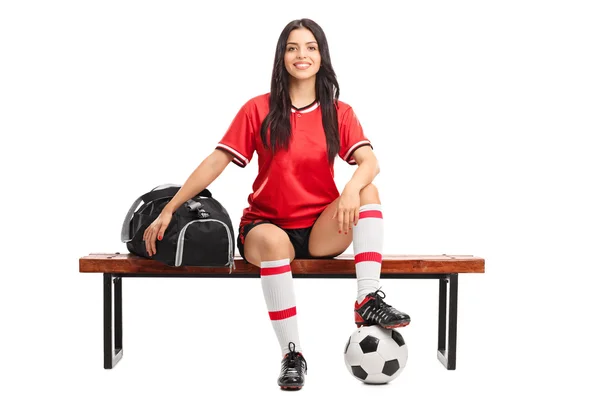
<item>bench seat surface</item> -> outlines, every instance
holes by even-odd
[[[229,267],[172,267],[160,262],[130,254],[108,253],[96,253],[79,258],[79,271],[85,273],[143,274],[190,275],[214,275],[229,274]],[[484,273],[484,259],[469,255],[403,255],[383,254],[381,274],[435,274],[462,273]],[[293,275],[325,275],[330,274],[355,275],[354,256],[351,254],[343,254],[333,259],[293,259],[291,266]],[[235,268],[231,274],[259,276],[259,268],[244,261],[240,256],[235,256]]]

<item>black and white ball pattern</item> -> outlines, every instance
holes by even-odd
[[[346,366],[352,375],[365,383],[372,384],[382,384],[387,383],[398,377],[406,365],[408,354],[407,347],[401,334],[396,329],[385,329],[378,326],[363,326],[355,331],[350,337],[345,348],[344,355]]]

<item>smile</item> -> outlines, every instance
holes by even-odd
[[[295,63],[294,65],[297,69],[304,70],[309,68],[311,64],[305,63]]]

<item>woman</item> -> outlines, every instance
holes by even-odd
[[[251,99],[241,108],[213,153],[201,163],[158,217],[143,234],[149,256],[156,254],[155,239],[161,240],[175,210],[214,181],[231,161],[244,168],[257,152],[259,170],[240,223],[237,243],[240,254],[248,262],[261,268],[261,283],[269,315],[284,357],[278,383],[282,389],[299,389],[303,386],[306,364],[299,341],[293,283],[290,264],[294,258],[332,258],[344,252],[353,241],[358,289],[354,307],[357,326],[378,324],[388,329],[409,325],[410,317],[383,302],[383,293],[379,290],[383,237],[383,224],[380,201],[376,187],[371,183],[379,171],[378,162],[355,114],[350,106],[338,100],[339,88],[331,62],[326,37],[320,26],[310,19],[291,21],[282,31],[277,44],[270,92]],[[340,195],[335,184],[333,164],[336,154],[350,164],[359,166]]]

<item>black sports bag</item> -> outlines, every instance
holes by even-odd
[[[182,186],[170,184],[159,186],[138,198],[132,205],[125,218],[122,229],[121,238],[130,252],[139,256],[160,261],[171,266],[224,267],[235,268],[234,259],[234,249],[233,228],[231,220],[225,208],[214,198],[207,188],[189,200],[175,211],[161,241],[156,240],[156,253],[152,257],[148,256],[143,238],[146,228],[158,217],[165,206],[175,195]],[[136,211],[140,203],[143,205]]]

